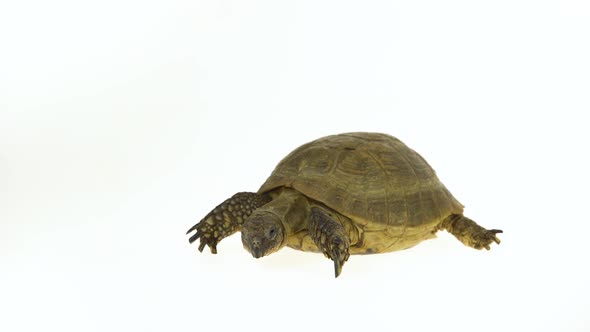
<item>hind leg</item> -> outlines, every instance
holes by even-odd
[[[490,246],[492,242],[500,244],[500,239],[495,235],[503,231],[495,229],[488,230],[480,226],[472,220],[460,214],[455,214],[448,217],[441,223],[440,228],[445,229],[465,245],[479,250],[483,248],[490,250]]]

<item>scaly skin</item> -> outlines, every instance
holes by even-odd
[[[219,205],[208,214],[198,223],[188,230],[187,234],[196,229],[196,233],[190,237],[189,242],[192,243],[200,237],[200,244],[198,248],[201,253],[206,245],[210,247],[211,253],[216,254],[217,252],[216,245],[224,238],[240,230],[243,223],[251,214],[256,209],[271,201],[270,195],[261,195],[250,192],[241,192],[234,195]]]
[[[472,220],[460,214],[453,214],[445,219],[440,226],[441,229],[445,229],[465,245],[479,250],[484,248],[490,251],[490,244],[493,242],[500,244],[500,239],[495,235],[503,231],[495,229],[488,230],[480,226]]]
[[[349,253],[350,241],[349,236],[343,226],[332,218],[330,215],[320,208],[316,207],[312,207],[311,209],[309,225],[309,233],[318,247],[324,254],[327,257],[334,261],[335,277],[339,276],[341,272],[343,264],[349,259]]]

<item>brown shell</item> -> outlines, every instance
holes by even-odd
[[[440,181],[431,167],[422,157],[399,140],[389,135],[374,133],[345,133],[321,138],[303,145],[292,152],[281,161],[258,192],[265,192],[280,187],[291,187],[312,199],[320,202],[351,219],[365,230],[386,231],[393,228],[405,230],[409,228],[427,229],[433,227],[450,214],[463,212],[463,207],[450,193]]]

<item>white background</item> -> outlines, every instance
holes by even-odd
[[[590,107],[590,9],[587,1],[222,1],[4,1],[0,6],[0,318],[1,331],[211,331],[215,330],[294,331],[590,331],[590,294],[588,264],[589,201],[588,114]],[[485,253],[467,248],[446,233],[405,252],[351,257],[339,279],[334,279],[332,264],[321,255],[286,250],[256,261],[243,249],[237,235],[223,241],[216,256],[189,246],[184,232],[217,204],[238,191],[256,191],[280,159],[298,145],[321,136],[348,131],[379,131],[394,135],[422,154],[437,171],[442,181],[466,207],[466,214],[486,227],[503,229],[502,244]]]

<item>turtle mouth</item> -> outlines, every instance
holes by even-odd
[[[252,256],[257,259],[263,257],[264,255],[264,251],[259,248],[253,248],[252,251]]]
[[[268,252],[268,251],[264,245],[258,238],[255,238],[251,240],[247,240],[243,239],[243,245],[246,250],[255,258],[260,258],[265,256]]]
[[[258,242],[254,244],[250,243],[249,250],[253,257],[258,259],[259,258],[263,257],[271,253],[273,251],[272,250],[263,244],[259,244]]]

